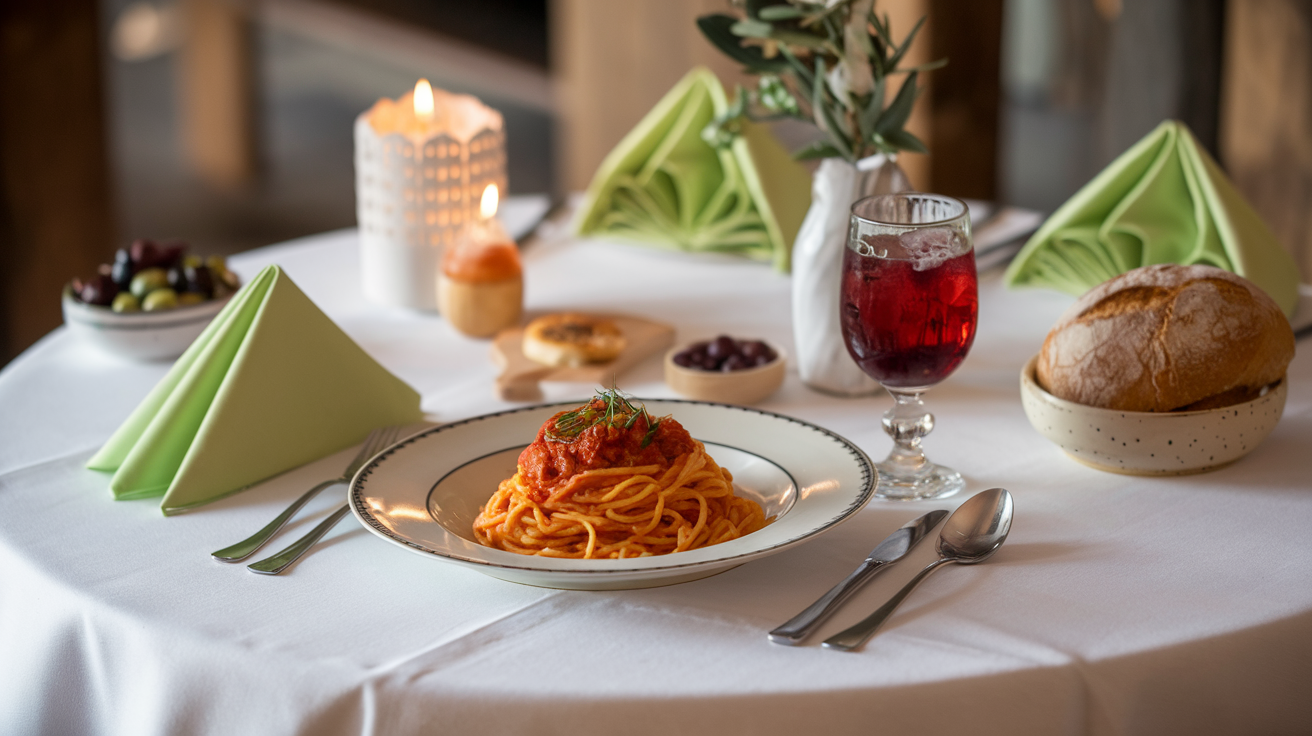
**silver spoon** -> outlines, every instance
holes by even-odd
[[[983,561],[995,553],[1005,540],[1009,532],[1013,514],[1013,501],[1008,491],[1002,488],[994,488],[977,494],[962,504],[945,522],[937,544],[939,558],[925,567],[892,598],[867,618],[824,641],[823,646],[850,652],[862,646],[889,617],[918,584],[932,572],[947,563],[975,564]]]

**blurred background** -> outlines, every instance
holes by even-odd
[[[59,324],[59,290],[72,276],[88,275],[134,238],[182,239],[199,254],[226,254],[355,224],[352,123],[381,96],[398,97],[423,76],[442,89],[476,95],[506,116],[510,194],[546,192],[558,197],[584,188],[604,155],[693,64],[706,64],[731,85],[739,71],[700,37],[694,18],[729,8],[728,0],[5,0],[0,9],[0,366]],[[923,61],[946,57],[949,66],[932,74],[911,126],[932,152],[902,161],[917,188],[1052,211],[1113,158],[1166,118],[1182,119],[1223,165],[1308,275],[1312,272],[1312,0],[876,0],[900,37],[923,15],[930,19],[912,55]],[[777,130],[787,142],[799,131]]]

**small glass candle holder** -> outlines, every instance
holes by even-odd
[[[357,214],[361,247],[361,273],[364,296],[377,303],[426,310],[437,310],[436,279],[444,251],[479,214],[479,197],[489,185],[506,188],[506,164],[503,116],[469,95],[457,95],[434,89],[422,79],[413,91],[395,100],[384,98],[358,117],[355,124],[355,151]]]

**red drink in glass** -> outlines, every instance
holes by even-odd
[[[942,229],[935,238],[944,248],[920,248],[892,235],[866,236],[858,251],[850,247],[845,251],[841,292],[841,320],[848,352],[867,374],[889,388],[927,388],[942,381],[959,366],[974,341],[978,308],[977,279],[973,248],[957,253],[945,249],[952,242]]]

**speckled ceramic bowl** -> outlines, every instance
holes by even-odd
[[[1035,379],[1036,355],[1026,365],[1021,374],[1021,391],[1024,410],[1035,429],[1079,462],[1101,470],[1132,475],[1180,475],[1210,471],[1238,460],[1259,444],[1274,428],[1281,418],[1287,395],[1286,381],[1282,381],[1255,400],[1216,409],[1181,412],[1129,412],[1092,407],[1059,399],[1041,388]]]

